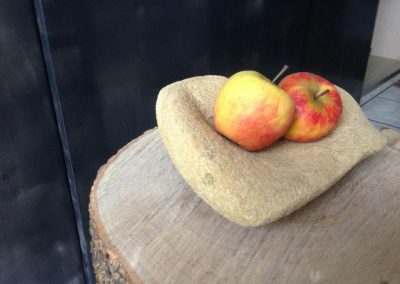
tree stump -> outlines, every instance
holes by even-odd
[[[385,130],[389,143],[381,152],[363,161],[327,192],[294,213],[274,223],[257,228],[245,228],[226,220],[207,205],[191,190],[176,170],[169,158],[157,129],[152,129],[126,145],[100,169],[92,189],[90,200],[90,230],[92,238],[91,247],[96,278],[99,283],[400,283],[400,160],[399,133]]]

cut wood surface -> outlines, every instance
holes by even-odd
[[[256,283],[400,283],[400,150],[389,146],[363,161],[328,191],[299,210],[276,222],[257,228],[247,228],[234,224],[217,213],[197,196],[180,176],[169,158],[157,129],[152,129],[123,148],[100,169],[91,193],[90,206],[93,262],[98,282],[107,283]],[[391,139],[391,145],[397,145]]]

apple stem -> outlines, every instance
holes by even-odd
[[[322,96],[328,93],[329,93],[329,91],[331,90],[327,89],[325,90],[319,94],[315,96],[315,99],[317,99]]]
[[[273,84],[285,71],[286,73],[286,71],[289,67],[288,65],[284,65],[282,69],[280,71],[275,77],[272,81]]]

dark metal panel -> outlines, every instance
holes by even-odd
[[[0,8],[0,129],[1,136],[0,145],[0,229],[0,283],[83,283],[83,278],[81,257],[69,192],[66,180],[64,164],[46,77],[35,20],[32,2],[27,0],[2,1]]]
[[[48,37],[42,4],[42,0],[34,0],[35,13],[40,36],[42,51],[46,68],[55,115],[62,148],[68,182],[75,218],[81,251],[82,252],[83,268],[87,282],[91,283],[95,282],[91,264],[91,260],[88,243],[86,239],[83,226],[82,217],[76,185],[74,172],[69,147],[69,143],[67,138],[63,114],[62,108],[59,96],[58,88],[55,75],[51,52],[49,44]]]
[[[358,102],[360,98],[369,55],[376,14],[377,10],[378,0],[354,0],[350,1],[342,0],[328,0],[322,1],[314,0],[310,0],[308,15],[308,21],[304,47],[304,54],[302,60],[304,69],[320,74],[348,90]]]
[[[298,71],[302,61],[303,40],[306,29],[308,5],[308,0],[296,1],[287,0],[281,1],[274,0],[265,1],[261,0],[245,1],[236,1],[227,0],[223,1],[210,1],[210,8],[208,12],[210,16],[209,42],[207,44],[211,46],[211,69],[214,74],[230,75],[235,71],[250,69],[258,70],[272,79],[285,63],[290,66],[288,73]]]

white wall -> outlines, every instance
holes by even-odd
[[[384,57],[400,60],[400,0],[380,0],[378,9],[374,31],[373,36],[371,49],[371,54]]]

